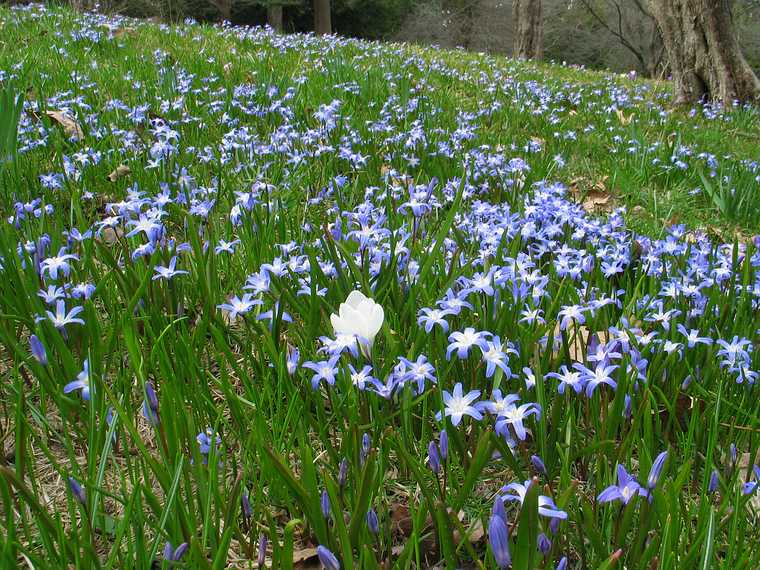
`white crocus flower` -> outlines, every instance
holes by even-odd
[[[353,335],[357,337],[362,345],[363,351],[368,354],[374,342],[375,337],[382,326],[384,319],[384,312],[383,307],[359,291],[352,291],[348,296],[345,302],[340,305],[338,314],[331,314],[331,322],[335,334]]]

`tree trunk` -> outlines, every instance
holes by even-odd
[[[543,59],[543,19],[542,0],[513,0],[512,11],[514,30],[514,38],[513,57],[520,59]]]
[[[757,101],[760,97],[760,81],[744,58],[734,32],[729,0],[651,0],[653,14],[660,29],[674,83],[674,99],[676,104],[693,103],[702,99],[719,100],[729,104],[736,100],[745,101]]]
[[[227,21],[231,21],[232,7],[232,0],[212,0],[212,4],[216,7],[222,20]]]
[[[332,33],[331,20],[330,0],[314,0],[313,4],[314,14],[314,26],[316,34],[320,35]]]
[[[282,32],[283,28],[283,7],[280,5],[275,5],[269,4],[267,11],[267,22],[274,30],[278,32]]]

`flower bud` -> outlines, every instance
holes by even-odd
[[[497,495],[494,501],[492,509],[492,516],[499,516],[504,522],[506,526],[507,523],[507,516],[503,500]]]
[[[378,534],[379,530],[379,521],[378,516],[376,512],[373,508],[369,508],[371,509],[367,513],[367,524],[369,529],[372,534]]]
[[[248,494],[245,490],[241,496],[241,508],[243,516],[247,521],[252,516],[253,512],[252,506],[251,506]]]
[[[440,460],[437,447],[435,441],[430,441],[428,448],[428,462],[429,466],[433,473],[438,474],[440,470]]]
[[[327,570],[340,570],[341,566],[339,561],[331,551],[325,547],[320,544],[317,549],[317,555],[322,566]]]
[[[83,505],[87,506],[86,505],[87,500],[85,491],[77,480],[73,477],[69,476],[68,481],[69,487],[76,500]]]
[[[174,551],[172,560],[176,561],[180,561],[184,554],[185,554],[189,547],[188,543],[184,542],[178,546]]]
[[[322,514],[325,519],[328,519],[330,515],[330,501],[328,493],[325,488],[322,492],[320,500],[320,505]]]
[[[531,455],[531,461],[535,469],[541,474],[548,477],[548,473],[544,463],[539,455]]]
[[[46,366],[48,362],[46,351],[42,343],[36,335],[32,334],[29,340],[31,352],[33,356],[41,365]]]
[[[343,458],[341,461],[339,468],[338,482],[340,487],[344,487],[347,481],[348,471],[349,465],[347,459]]]
[[[495,560],[500,569],[506,569],[511,563],[511,557],[509,549],[508,533],[507,526],[500,516],[491,516],[488,527],[488,537]]]
[[[668,455],[668,451],[664,451],[658,455],[652,465],[647,481],[647,485],[650,490],[655,488],[655,487],[663,469],[666,460]]]
[[[297,347],[290,347],[288,352],[287,363],[287,371],[290,376],[293,376],[297,370],[300,357],[300,353]]]
[[[145,384],[145,389],[146,401],[148,405],[153,412],[157,414],[158,412],[159,404],[156,392],[153,385],[151,381],[147,381]]]
[[[552,547],[552,543],[545,533],[540,533],[537,542],[539,550],[544,556],[548,554]]]
[[[257,563],[259,568],[264,568],[265,563],[268,540],[266,535],[262,533],[259,538],[258,550]]]
[[[441,459],[445,462],[447,460],[449,451],[449,440],[448,435],[445,429],[440,432],[439,443]]]
[[[717,470],[713,470],[710,477],[708,487],[708,492],[712,494],[718,489],[719,485],[719,476]]]

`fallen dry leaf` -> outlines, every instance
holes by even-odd
[[[617,109],[615,112],[620,122],[623,126],[630,124],[634,117],[635,113],[632,113],[628,116],[627,117],[621,109]]]
[[[305,548],[294,551],[293,556],[293,562],[294,568],[302,570],[316,569],[321,567],[319,561],[316,548]]]
[[[136,29],[128,27],[126,28],[118,28],[112,32],[113,37],[118,39],[122,38],[126,36],[131,36],[136,33]]]
[[[597,191],[590,191],[583,199],[582,205],[585,210],[590,213],[610,212],[613,209],[614,203],[610,194],[604,193]]]
[[[592,185],[588,191],[584,192],[581,187],[581,183],[587,180],[581,176],[570,181],[569,186],[570,191],[580,202],[585,211],[592,213],[606,213],[612,211],[615,206],[615,201],[613,195],[608,192],[606,185],[609,176],[604,176]]]
[[[105,227],[96,237],[96,241],[103,243],[108,246],[111,246],[117,242],[123,235],[123,231],[119,226],[115,229],[111,227]]]
[[[567,328],[565,332],[568,339],[568,350],[571,360],[578,362],[584,362],[586,358],[586,352],[594,334],[600,343],[605,344],[610,341],[610,335],[608,331],[602,330],[593,333],[586,327],[582,325],[577,325],[573,320]],[[562,339],[562,331],[560,331],[560,324],[558,321],[554,328],[554,339]],[[555,357],[560,354],[561,349],[553,352]]]
[[[84,132],[78,123],[73,119],[61,111],[46,111],[46,115],[59,125],[61,126],[65,134],[70,138],[74,138],[80,140],[84,138]]]
[[[117,179],[130,174],[132,170],[128,166],[121,164],[116,167],[116,169],[110,173],[107,177],[108,180],[114,183]]]

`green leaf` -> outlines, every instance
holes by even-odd
[[[532,570],[534,567],[534,561],[537,550],[538,526],[538,506],[539,486],[537,478],[534,478],[529,487],[520,510],[518,521],[517,544],[513,551],[513,570]]]
[[[705,538],[703,545],[703,553],[699,567],[700,570],[709,570],[712,566],[714,543],[715,510],[711,508],[707,530],[707,535]]]

